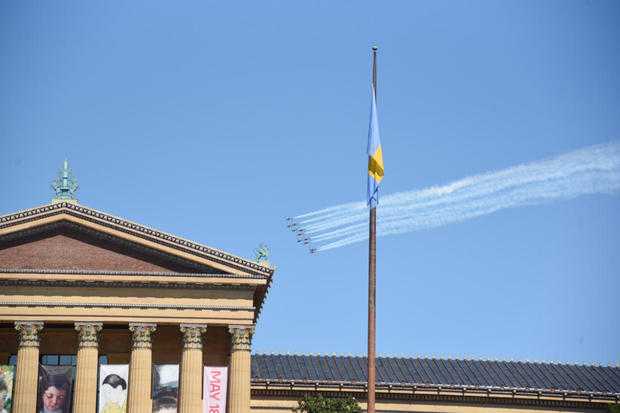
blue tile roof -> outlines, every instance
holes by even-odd
[[[449,388],[466,388],[529,391],[559,392],[597,394],[620,396],[620,367],[591,366],[560,364],[496,361],[412,358],[376,358],[376,371],[377,383],[410,386]],[[365,357],[285,355],[257,355],[252,356],[251,374],[254,382],[291,382],[364,384],[367,379],[367,361]]]

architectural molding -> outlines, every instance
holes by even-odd
[[[68,281],[62,280],[56,281],[34,280],[0,280],[0,286],[4,285],[9,286],[34,286],[57,287],[93,287],[108,288],[112,287],[121,288],[153,288],[176,289],[224,290],[240,290],[251,291],[255,289],[253,286],[241,285],[224,285],[184,283],[152,282],[136,282],[132,280],[111,282],[107,281]]]
[[[161,304],[148,304],[126,303],[97,303],[75,302],[13,302],[1,301],[0,306],[8,306],[47,307],[67,307],[104,308],[127,308],[150,309],[178,309],[183,310],[187,309],[196,310],[231,311],[254,311],[256,307],[250,306],[239,306],[195,305]]]
[[[559,397],[552,399],[546,399],[537,397],[513,396],[504,397],[471,395],[427,394],[404,392],[399,393],[391,392],[378,386],[376,395],[377,401],[400,401],[429,403],[453,404],[463,406],[474,405],[514,406],[535,408],[558,408],[599,409],[604,412],[609,404],[619,402],[612,397],[594,399],[583,398],[578,400],[566,399]],[[310,392],[319,392],[324,398],[338,398],[350,396],[363,401],[367,395],[362,385],[359,389],[316,386],[301,387],[303,386],[287,387],[290,383],[273,383],[269,385],[262,383],[258,386],[252,381],[251,393],[253,399],[257,397],[266,397],[270,398],[277,397],[297,400]]]
[[[213,278],[217,279],[222,278],[249,279],[256,279],[261,280],[266,278],[263,276],[252,274],[204,273],[187,273],[165,272],[143,272],[121,271],[91,270],[73,270],[51,269],[14,269],[0,268],[0,274],[45,274],[80,275],[122,276],[154,276],[177,277],[190,277]]]

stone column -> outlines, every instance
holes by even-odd
[[[254,326],[235,326],[231,325],[229,329],[231,336],[231,358],[230,362],[229,397],[229,407],[228,411],[231,413],[246,413],[250,411],[250,405],[251,351],[251,340],[254,333]]]
[[[18,332],[18,343],[17,366],[14,391],[13,408],[13,413],[35,413],[37,402],[37,390],[38,374],[40,334],[43,328],[43,322],[22,321],[15,321],[15,328]]]
[[[203,341],[203,337],[207,328],[207,324],[181,324],[180,328],[183,338],[183,347],[180,376],[179,391],[179,413],[193,413],[202,411],[202,391],[203,357],[202,353]]]
[[[148,323],[130,323],[129,328],[132,333],[132,339],[130,359],[128,402],[128,413],[150,413],[152,410],[151,389],[152,359],[152,338],[156,329],[156,324]]]
[[[78,333],[78,346],[76,370],[76,374],[74,388],[74,402],[73,413],[90,413],[95,412],[96,407],[98,360],[98,343],[99,333],[102,328],[102,323],[90,322],[75,322],[75,329]]]

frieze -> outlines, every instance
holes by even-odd
[[[132,348],[151,348],[153,336],[156,329],[156,324],[148,323],[129,323],[129,329],[132,334]]]
[[[41,333],[43,326],[43,322],[24,322],[16,321],[15,324],[15,328],[18,332],[18,339],[19,347],[38,347],[40,343]]]
[[[212,256],[224,259],[224,262],[216,260],[221,263],[230,265],[231,262],[273,275],[273,269],[259,265],[253,262],[249,261],[197,244],[145,227],[129,222],[74,204],[62,202],[2,217],[0,217],[0,222],[9,222],[18,219],[62,208],[66,208],[118,225],[174,243],[182,245],[205,253]],[[68,215],[75,216],[105,226],[102,222],[66,211]],[[145,239],[151,239],[134,233],[133,235],[139,236]],[[0,228],[12,225],[10,224],[0,225]],[[106,226],[120,230],[117,227],[106,225]],[[28,222],[32,219],[19,221],[21,222]],[[201,255],[188,250],[195,255]],[[177,247],[180,251],[185,249]],[[126,230],[122,232],[132,233]]]
[[[207,328],[207,324],[180,324],[180,330],[182,334],[184,348],[189,349],[201,349],[203,345],[203,337],[206,332]]]
[[[231,344],[232,350],[244,350],[251,351],[251,342],[255,329],[253,326],[232,326],[229,328],[229,332],[231,335]]]
[[[98,347],[99,334],[102,329],[102,323],[98,322],[75,322],[75,329],[78,333],[78,343],[79,347]]]

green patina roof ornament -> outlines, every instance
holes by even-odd
[[[58,179],[54,180],[50,187],[56,192],[56,197],[52,199],[52,203],[65,202],[77,203],[77,199],[74,196],[74,192],[78,190],[79,188],[77,181],[73,179],[73,174],[69,167],[69,161],[65,158],[62,169],[58,173]]]
[[[269,254],[270,251],[268,246],[261,243],[259,245],[254,251],[256,257],[256,261],[259,262],[268,262]]]

